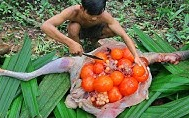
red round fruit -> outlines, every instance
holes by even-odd
[[[113,81],[112,80],[109,76],[105,75],[101,76],[100,76],[96,78],[93,84],[94,88],[97,92],[106,92],[110,90],[111,88],[112,90],[113,85]]]
[[[139,77],[144,75],[145,74],[145,70],[143,66],[140,66],[137,64],[136,63],[132,69],[133,71],[133,77]]]
[[[119,89],[122,95],[124,96],[128,96],[132,94],[137,91],[138,87],[138,82],[135,78],[131,77],[126,77],[119,86]]]
[[[124,65],[122,66],[126,66],[131,67],[132,65],[132,63],[129,59],[123,58],[119,60],[117,65],[119,66],[117,67]]]
[[[110,76],[112,80],[114,85],[116,86],[120,84],[123,80],[124,78],[124,74],[122,72],[118,71],[115,71],[111,73]]]
[[[89,76],[90,77],[87,77],[83,79],[82,78],[82,82],[81,85],[84,90],[88,92],[90,92],[94,90],[93,84],[95,79],[93,77]]]
[[[114,87],[109,91],[108,92],[108,96],[110,103],[112,103],[118,101],[118,100],[122,99],[122,95],[119,90],[118,87]]]
[[[93,76],[94,72],[93,71],[93,64],[92,64],[88,63],[90,64],[86,64],[82,67],[81,71],[80,76],[82,79],[90,76]]]
[[[133,64],[134,61],[134,57],[128,48],[124,48],[123,51],[123,58],[129,59]]]
[[[148,70],[145,74],[139,77],[135,77],[138,82],[144,82],[149,78],[149,74]]]
[[[115,49],[112,49],[110,54],[112,58],[113,59],[118,60],[122,58],[123,57],[123,53],[122,49],[117,48],[113,48]]]
[[[103,72],[104,70],[104,65],[102,63],[96,62],[94,65],[94,69],[93,67],[94,73],[99,74]]]

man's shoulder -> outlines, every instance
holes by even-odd
[[[106,11],[104,11],[101,15],[102,20],[105,21],[113,20],[114,19],[110,13]]]
[[[101,17],[112,17],[112,16],[108,11],[104,11],[101,15],[103,16]]]
[[[75,11],[79,11],[80,9],[80,5],[75,5],[68,7],[62,11],[67,10],[69,10],[74,12]]]
[[[66,15],[69,21],[71,19],[75,17],[76,17],[80,10],[80,5],[76,5],[68,7],[63,10],[61,10],[63,11],[59,14],[65,17]]]

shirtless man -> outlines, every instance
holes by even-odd
[[[69,52],[73,54],[79,55],[81,56],[84,51],[82,46],[80,43],[80,39],[87,38],[93,42],[97,42],[98,40],[99,39],[108,37],[112,37],[117,35],[121,37],[124,41],[135,58],[135,63],[140,64],[138,65],[143,65],[136,51],[136,49],[134,43],[131,38],[127,35],[123,28],[120,26],[119,22],[114,19],[111,14],[106,11],[105,12],[106,0],[81,0],[81,5],[77,5],[71,6],[65,9],[60,13],[54,16],[46,21],[42,24],[41,29],[49,36],[57,41],[67,45],[69,48]],[[60,25],[66,21],[69,21],[68,28],[67,26],[68,32],[68,36],[65,35],[60,32],[56,27]]]

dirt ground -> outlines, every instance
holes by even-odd
[[[38,28],[32,27],[28,27],[20,25],[15,22],[4,22],[2,25],[1,23],[2,29],[0,33],[0,53],[1,57],[4,56],[6,55],[4,54],[11,55],[18,52],[21,48],[23,43],[24,35],[26,32],[29,36],[29,37],[32,41],[32,54],[38,56],[44,53],[48,53],[51,50],[56,47],[64,48],[62,47],[65,46],[55,41],[49,37],[44,34],[38,26]],[[48,52],[43,52],[46,51]],[[47,49],[44,49],[45,48]]]

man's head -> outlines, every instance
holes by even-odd
[[[81,0],[82,5],[85,11],[86,10],[88,11],[86,12],[90,15],[100,15],[105,9],[106,4],[106,0]]]

